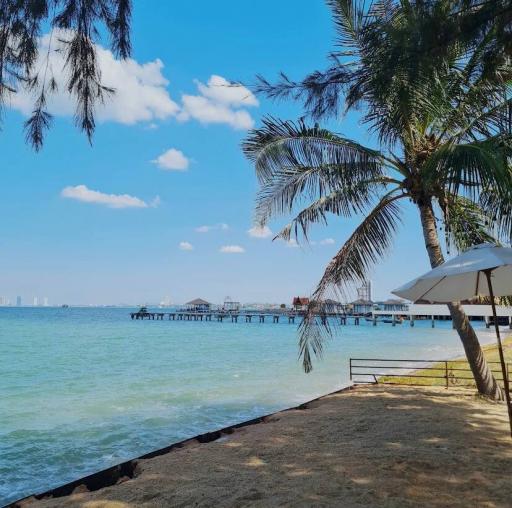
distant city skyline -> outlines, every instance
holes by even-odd
[[[48,297],[41,298],[37,296],[33,297],[31,305],[25,305],[31,307],[43,307],[67,305],[80,306],[130,306],[147,305],[163,307],[169,307],[186,304],[188,301],[181,299],[174,299],[167,295],[160,299],[132,302],[110,302],[106,303],[90,302],[83,303],[67,302],[56,302],[51,305]],[[262,300],[258,301],[252,300],[244,301],[227,295],[219,300],[206,300],[213,304],[220,305],[229,302],[239,302],[242,306],[253,305],[276,305],[278,306],[283,304],[291,306],[292,302],[295,297],[309,297],[304,293],[289,295],[288,299],[276,301],[268,300]],[[382,302],[386,298],[374,298],[372,281],[368,280],[365,284],[356,288],[351,298],[336,298],[342,303],[350,303],[356,300],[366,300],[376,302]],[[11,306],[11,300],[8,296],[0,297],[0,306]],[[16,298],[16,306],[22,306],[23,297],[19,295]],[[202,297],[200,294],[195,297]]]

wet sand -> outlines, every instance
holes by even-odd
[[[23,506],[101,508],[211,506],[221,507],[266,506],[421,507],[510,507],[512,502],[512,440],[509,435],[505,407],[476,397],[471,389],[459,389],[370,386],[329,395],[311,403],[305,408],[278,413],[255,425],[243,428],[210,443],[194,442],[161,456],[138,462],[135,477],[93,492],[83,492],[80,486],[70,496],[23,502]]]

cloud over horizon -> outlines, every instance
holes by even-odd
[[[217,223],[219,224],[211,225],[203,225],[195,228],[195,232],[200,233],[207,233],[214,230],[220,230],[225,231],[229,230],[229,225],[225,223]]]
[[[186,251],[190,251],[194,250],[194,249],[193,245],[189,242],[185,241],[183,241],[179,243],[179,246],[180,250]]]
[[[66,186],[61,192],[62,197],[79,201],[86,203],[97,204],[106,206],[110,208],[118,209],[129,208],[142,208],[157,207],[160,203],[160,198],[157,196],[150,204],[141,199],[127,194],[108,194],[98,191],[89,189],[86,185]]]
[[[268,226],[259,227],[261,226],[255,226],[251,228],[246,232],[253,238],[263,239],[271,237],[274,234]]]
[[[238,245],[225,245],[227,246],[222,246],[219,251],[222,253],[235,254],[241,253],[245,253],[245,249],[242,247]]]

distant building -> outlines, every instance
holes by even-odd
[[[357,288],[357,299],[360,300],[365,300],[369,302],[373,301],[372,300],[372,281],[370,280],[365,280],[362,286]]]
[[[327,299],[323,301],[323,302],[327,311],[332,312],[344,312],[345,310],[345,304],[344,306],[341,302],[331,299]]]
[[[299,297],[299,296],[293,298],[292,305],[295,311],[302,311],[307,310],[308,306],[309,306],[310,300],[308,297]]]
[[[363,283],[361,287],[357,288],[357,294],[358,300],[363,300],[367,301],[372,302],[372,284],[370,280],[368,280]]]
[[[374,307],[374,303],[370,300],[360,299],[358,299],[352,302],[351,303],[352,309],[354,314],[365,314],[370,313],[373,311]]]
[[[49,305],[49,301],[48,297],[44,297],[43,300],[43,305],[44,307],[48,307]]]
[[[223,310],[230,312],[237,312],[239,311],[241,306],[240,302],[234,301],[228,296],[227,296],[223,304]]]
[[[33,299],[33,306],[38,306],[39,304],[38,298],[36,295]]]
[[[16,306],[18,306],[18,307],[22,305],[22,300],[21,296],[17,296],[16,299]]]
[[[196,299],[190,301],[185,304],[187,310],[195,312],[209,312],[211,308],[211,303],[208,302],[200,298],[196,298]]]
[[[10,305],[10,301],[8,297],[6,297],[0,296],[0,306],[8,306]]]
[[[393,312],[408,311],[408,304],[404,300],[398,299],[389,299],[379,303],[379,307],[384,311]]]

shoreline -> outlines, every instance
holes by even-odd
[[[475,397],[474,391],[463,388],[374,386],[348,387],[292,409],[275,413],[224,432],[206,434],[204,439],[188,440],[168,452],[139,459],[130,476],[121,477],[109,486],[92,491],[78,485],[67,495],[60,497],[28,498],[8,506],[52,508],[115,508],[176,506],[225,507],[255,506],[262,507],[293,506],[357,506],[397,508],[427,507],[432,508],[479,506],[508,507],[511,480],[502,473],[512,468],[512,452],[505,407]]]
[[[355,389],[355,384],[351,384],[329,393],[314,398],[298,405],[283,409],[232,425],[201,434],[173,443],[164,447],[127,460],[115,465],[39,493],[31,494],[2,506],[0,508],[22,508],[32,500],[39,500],[69,496],[78,488],[83,487],[89,492],[93,492],[109,486],[116,485],[134,477],[137,470],[138,461],[150,459],[161,456],[197,443],[202,444],[213,442],[233,434],[238,430],[262,423],[282,413],[308,409],[308,405],[317,402],[326,397],[340,394],[347,391]]]
[[[170,444],[166,446],[123,461],[119,463],[49,489],[25,496],[3,506],[10,507],[16,507],[30,499],[40,499],[50,495],[61,496],[69,495],[78,487],[82,487],[92,491],[109,486],[133,477],[136,473],[137,461],[149,459],[166,454],[176,449],[180,449],[194,443],[208,443],[219,439],[234,432],[238,429],[265,422],[265,420],[283,412],[299,410],[310,404],[319,400],[354,388],[354,384],[347,382],[334,391],[322,394],[305,402],[246,420],[232,425],[193,436]],[[494,331],[483,329],[478,334],[480,342],[484,347],[495,342]],[[445,360],[459,359],[460,355],[452,357]]]

